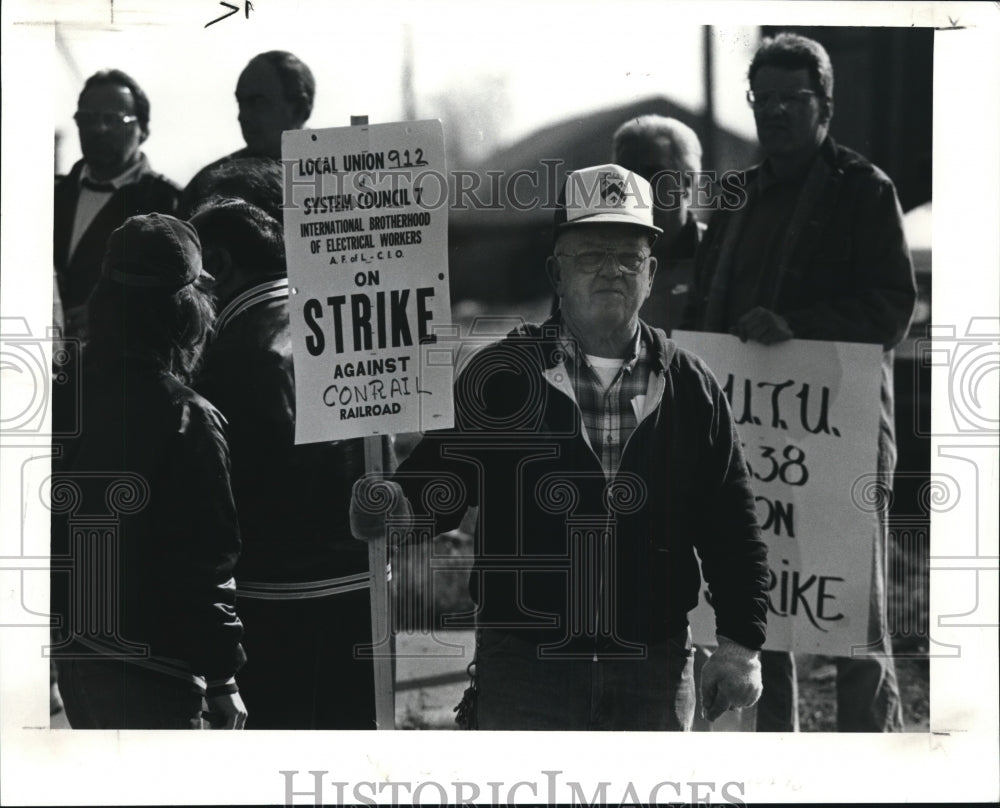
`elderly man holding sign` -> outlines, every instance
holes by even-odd
[[[470,587],[477,608],[476,701],[471,724],[482,729],[623,730],[688,730],[695,706],[687,613],[696,605],[701,582],[695,550],[701,558],[716,614],[720,648],[704,671],[705,709],[710,719],[756,701],[761,690],[758,654],[765,637],[767,566],[742,453],[726,398],[705,365],[637,317],[649,293],[657,265],[649,250],[660,230],[653,224],[650,187],[642,177],[611,164],[570,173],[556,212],[553,253],[546,267],[560,301],[560,311],[541,326],[524,325],[473,356],[455,385],[455,426],[427,434],[389,482],[364,479],[356,483],[350,512],[355,536],[371,540],[408,519],[433,525],[433,533],[455,528],[469,504],[481,508]]]

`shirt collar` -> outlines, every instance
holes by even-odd
[[[578,362],[580,358],[577,353],[576,348],[578,341],[561,317],[559,336],[560,342],[568,358],[574,362]],[[624,361],[623,367],[625,371],[631,372],[639,358],[642,345],[641,340],[642,328],[637,325],[630,354]]]
[[[134,165],[115,177],[105,180],[98,180],[93,177],[88,164],[85,163],[80,173],[79,180],[81,184],[84,178],[95,184],[111,186],[111,190],[117,190],[125,186],[133,183],[144,173],[148,171],[148,160],[144,154],[140,152],[138,161]]]

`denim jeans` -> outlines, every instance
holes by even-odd
[[[579,659],[539,658],[536,644],[501,630],[481,629],[477,634],[478,725],[481,730],[630,730],[690,731],[695,705],[692,655],[689,632],[649,646],[645,659]]]
[[[147,670],[130,663],[107,659],[66,659],[57,661],[59,684],[68,721],[73,729],[202,729],[203,698],[192,682]]]

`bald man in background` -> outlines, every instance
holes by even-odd
[[[302,129],[311,116],[315,95],[315,79],[309,67],[291,52],[275,50],[262,53],[252,58],[239,76],[235,93],[239,109],[238,120],[246,146],[215,161],[200,170],[184,190],[180,208],[185,215],[190,215],[198,202],[208,197],[205,186],[209,184],[212,172],[224,163],[249,158],[262,158],[279,162],[281,157],[281,136],[284,131]]]
[[[654,223],[664,231],[652,248],[659,269],[651,294],[639,312],[643,320],[670,333],[672,329],[679,326],[693,278],[694,257],[706,226],[697,219],[692,211],[694,177],[701,171],[702,149],[700,141],[692,129],[677,119],[654,115],[645,115],[625,121],[614,133],[612,145],[612,162],[638,174],[649,181],[654,191],[653,210]]]

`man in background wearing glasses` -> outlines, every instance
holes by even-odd
[[[555,214],[555,241],[546,268],[561,305],[545,325],[524,325],[472,356],[455,386],[455,428],[427,433],[385,488],[358,480],[351,505],[352,532],[365,540],[383,535],[387,513],[404,523],[410,515],[431,535],[457,527],[468,505],[480,506],[470,590],[477,607],[476,706],[473,723],[483,730],[690,730],[695,705],[688,613],[697,604],[701,582],[695,550],[699,553],[715,607],[720,649],[703,668],[704,707],[711,721],[728,709],[754,704],[760,690],[758,652],[765,638],[767,568],[745,464],[726,398],[705,365],[638,318],[639,309],[650,293],[657,266],[650,249],[661,229],[653,224],[651,188],[645,179],[614,164],[571,172]]]
[[[171,214],[176,213],[180,190],[174,183],[151,170],[147,159],[140,149],[149,135],[150,103],[143,90],[131,77],[118,69],[97,72],[85,82],[74,118],[78,128],[82,157],[66,176],[57,176],[54,193],[54,260],[59,298],[63,308],[64,332],[67,336],[85,336],[85,303],[99,276],[108,236],[132,216],[156,212]]]
[[[768,346],[794,338],[882,344],[883,350],[878,472],[890,492],[896,456],[893,416],[892,349],[906,334],[915,301],[915,282],[894,186],[885,173],[858,154],[835,143],[828,133],[833,111],[833,71],[829,56],[818,42],[796,34],[783,33],[763,41],[750,64],[748,96],[765,162],[745,172],[746,205],[739,210],[716,212],[696,259],[696,291],[685,318],[687,326],[706,331],[729,333]],[[901,707],[884,614],[886,515],[883,510],[875,537],[868,645],[863,656],[837,659],[837,726],[840,731],[901,731]],[[764,688],[757,714],[758,731],[798,730],[796,674],[791,653],[763,652]]]

